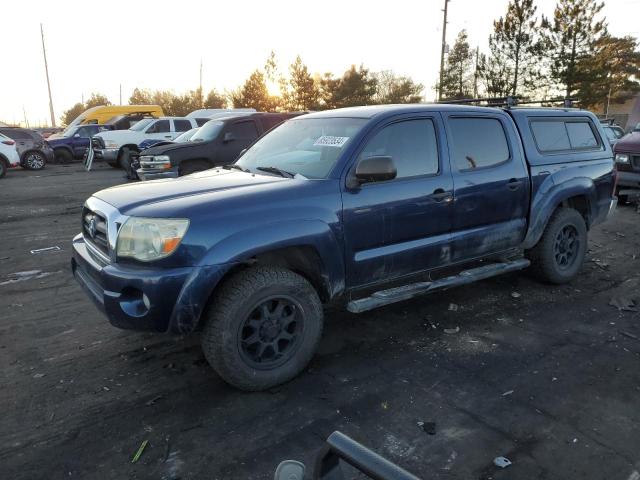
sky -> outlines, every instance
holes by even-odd
[[[107,2],[30,0],[4,4],[0,27],[2,70],[0,77],[0,120],[11,123],[29,121],[31,127],[49,122],[49,109],[40,30],[43,23],[56,122],[65,110],[95,92],[103,93],[115,104],[119,103],[120,85],[124,104],[135,87],[168,90],[178,93],[199,87],[200,60],[203,64],[203,89],[231,90],[241,85],[253,70],[263,66],[271,51],[275,52],[282,73],[299,53],[311,72],[342,74],[352,64],[362,64],[374,71],[390,69],[425,85],[427,100],[436,95],[432,88],[438,77],[444,0],[324,0],[318,3],[299,0],[250,0],[234,1],[204,0],[156,1],[111,0]],[[447,40],[451,45],[460,29],[467,29],[470,44],[486,51],[494,19],[504,14],[509,0],[450,0]],[[612,34],[640,36],[640,0],[605,0],[604,12]],[[556,0],[537,0],[538,12],[551,17]]]

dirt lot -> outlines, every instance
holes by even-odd
[[[79,231],[81,202],[95,190],[123,182],[121,172],[99,166],[89,174],[77,165],[51,166],[41,172],[11,171],[0,183],[0,236],[0,364],[2,368],[0,447],[2,479],[106,478],[193,479],[270,479],[278,462],[286,457],[310,462],[325,437],[339,429],[425,479],[640,479],[640,313],[620,311],[608,304],[613,297],[640,300],[640,216],[632,206],[621,207],[612,221],[592,231],[588,260],[579,279],[569,286],[547,287],[520,273],[437,294],[358,316],[339,311],[327,312],[326,338],[307,372],[285,386],[264,393],[244,394],[224,384],[205,363],[195,336],[181,338],[116,330],[101,316],[73,280],[69,266],[71,238]],[[514,463],[502,471],[491,463],[497,455],[504,455]],[[417,422],[436,422],[436,435],[426,434]],[[149,442],[137,464],[130,461],[143,440]],[[33,255],[29,250],[58,245],[62,250]],[[459,332],[450,335],[443,330],[457,327]]]

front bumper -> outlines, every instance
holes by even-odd
[[[141,180],[152,180],[164,178],[178,178],[179,174],[177,166],[172,168],[167,170],[157,169],[143,169],[141,168],[135,171],[140,179]]]
[[[118,159],[118,155],[119,149],[115,148],[106,148],[102,149],[94,149],[95,159],[103,160],[109,162],[114,162]]]
[[[640,189],[640,172],[618,170],[617,175],[617,183],[618,187],[633,188]]]
[[[144,331],[153,331],[183,334],[191,332],[196,328],[201,314],[213,289],[232,265],[217,265],[197,267],[165,268],[126,266],[115,264],[106,264],[90,251],[81,233],[74,238],[71,265],[73,275],[85,292],[99,309],[107,316],[111,324],[119,328]]]

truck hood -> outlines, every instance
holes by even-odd
[[[235,170],[212,169],[175,179],[163,179],[116,186],[97,192],[94,196],[116,207],[123,214],[143,205],[155,204],[190,197],[194,203],[199,203],[199,197],[218,192],[237,191],[239,195],[264,188],[268,185],[289,180],[289,179],[266,175],[245,173]]]
[[[614,147],[614,153],[640,153],[640,132],[632,132],[619,140]]]
[[[178,150],[183,150],[185,153],[193,149],[197,149],[204,146],[205,148],[212,143],[210,142],[185,142],[181,143],[173,143],[161,145],[154,145],[147,149],[145,149],[141,155],[147,155],[151,156],[160,155],[165,155],[173,151]]]

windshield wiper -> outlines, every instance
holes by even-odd
[[[221,168],[226,169],[236,169],[245,172],[249,173],[250,172],[248,169],[244,169],[244,168],[236,164],[227,164],[229,165],[225,165]]]
[[[270,173],[274,173],[282,177],[289,178],[294,178],[295,174],[279,168],[277,167],[271,166],[267,166],[265,167],[256,167],[256,169],[262,171]]]

